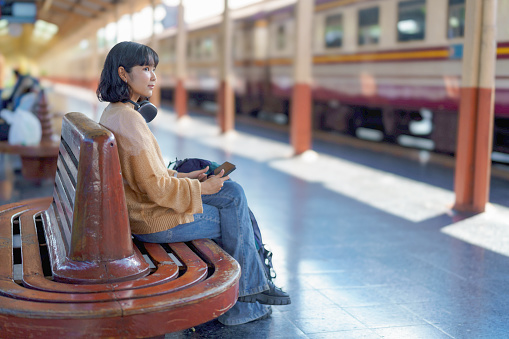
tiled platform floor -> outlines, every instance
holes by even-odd
[[[236,164],[238,169],[230,176],[244,186],[251,207],[258,219],[266,242],[274,253],[274,263],[278,276],[276,282],[292,295],[292,305],[275,307],[271,319],[227,328],[215,321],[178,333],[167,334],[166,338],[503,338],[509,337],[509,181],[492,178],[490,203],[486,213],[468,216],[456,213],[450,208],[454,201],[452,168],[423,163],[355,147],[334,145],[316,141],[313,148],[318,152],[299,157],[293,157],[285,134],[238,123],[237,132],[221,136],[212,118],[195,116],[178,122],[170,111],[164,109],[151,125],[168,162],[174,158],[201,157],[220,162],[226,160]],[[13,159],[3,157],[0,178],[4,194],[2,203],[51,193],[51,186],[46,183],[34,188],[8,169],[14,165]],[[55,105],[62,104],[62,111],[81,111],[92,116],[102,108],[89,105],[86,95],[61,103],[63,95],[55,95],[66,88],[55,87],[50,98]],[[5,187],[11,185],[10,197],[5,197]]]

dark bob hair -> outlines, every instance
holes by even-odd
[[[96,93],[99,100],[109,102],[120,102],[130,100],[130,93],[128,85],[120,77],[118,73],[118,67],[123,66],[127,73],[131,73],[132,67],[150,65],[156,67],[159,61],[157,53],[149,47],[135,42],[125,41],[117,44],[111,49],[106,58]]]

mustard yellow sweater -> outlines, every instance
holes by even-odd
[[[117,142],[131,229],[133,234],[144,234],[153,233],[169,229],[181,224],[193,221],[193,214],[203,212],[201,197],[201,186],[199,181],[195,179],[173,177],[175,171],[166,168],[158,143],[141,115],[133,109],[131,104],[117,103],[110,103],[105,109],[99,122],[114,134]]]

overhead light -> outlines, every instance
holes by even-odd
[[[88,49],[89,45],[89,41],[86,39],[84,39],[80,41],[79,45],[80,49],[84,50]]]
[[[0,36],[3,35],[7,35],[8,33],[8,21],[4,19],[2,20],[0,20]]]
[[[33,34],[33,39],[37,41],[47,41],[51,39],[58,31],[58,27],[54,24],[47,22],[43,20],[37,20],[35,23]]]

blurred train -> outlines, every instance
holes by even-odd
[[[313,18],[312,73],[313,129],[349,134],[364,139],[397,143],[401,145],[451,154],[455,150],[463,51],[465,20],[465,0],[316,0]],[[233,52],[237,114],[249,115],[281,124],[288,124],[293,76],[293,60],[295,25],[295,0],[269,0],[232,11],[234,22]],[[188,26],[187,49],[187,73],[186,86],[190,102],[197,107],[205,109],[214,105],[219,79],[218,57],[219,53],[221,15]],[[506,18],[509,11],[509,0],[498,0],[498,5],[494,151],[509,154],[509,22]],[[157,72],[163,100],[172,100],[175,83],[175,28],[169,28],[157,36],[160,61]],[[87,63],[85,53],[82,62]]]

